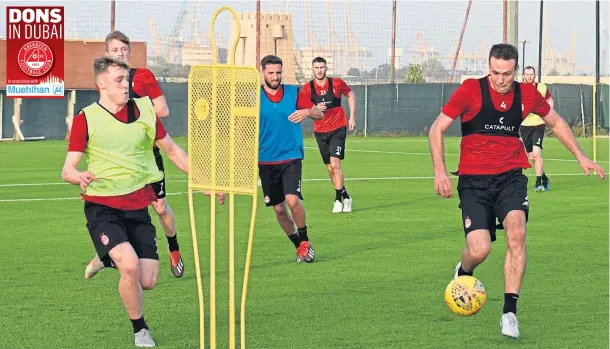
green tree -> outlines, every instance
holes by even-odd
[[[408,83],[421,83],[425,82],[423,71],[423,67],[421,65],[417,64],[409,64],[407,70],[405,77],[405,82]]]

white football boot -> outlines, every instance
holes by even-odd
[[[503,314],[501,318],[501,322],[500,322],[502,334],[503,335],[510,338],[517,339],[519,336],[519,324],[515,314],[511,312]]]
[[[352,198],[348,199],[344,199],[343,202],[343,207],[342,212],[347,213],[352,212],[352,202],[353,202]]]
[[[147,329],[143,329],[139,331],[140,332],[134,334],[135,339],[134,342],[136,347],[155,347],[156,345],[153,339],[152,338],[150,331]]]
[[[105,267],[103,263],[99,258],[97,255],[87,264],[84,276],[86,280],[93,278],[98,272],[102,271]]]
[[[343,211],[343,205],[341,201],[337,200],[335,200],[334,203],[332,213],[339,213]]]
[[[462,261],[458,262],[455,268],[454,276],[454,280],[458,278],[458,272],[461,266],[461,262]]]

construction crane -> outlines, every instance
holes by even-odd
[[[155,19],[151,16],[149,16],[149,25],[151,37],[152,45],[152,51],[151,55],[152,57],[156,57],[157,55],[157,51],[156,53],[157,47],[157,36],[156,23]]]
[[[296,39],[293,38],[295,47],[295,50],[293,56],[296,69],[295,70],[295,77],[296,81],[298,84],[302,84],[305,82],[306,78],[301,63],[303,60],[303,55],[301,50],[297,43]]]
[[[553,49],[551,40],[549,35],[548,28],[546,8],[545,7],[543,19],[543,34],[542,43],[543,47],[542,58],[542,73],[545,74],[554,70],[560,74],[564,74],[569,73],[574,74],[576,68],[574,62],[574,53],[577,39],[576,34],[576,30],[572,29],[572,34],[571,45],[566,54],[563,55]]]
[[[344,65],[347,65],[346,72],[351,68],[358,68],[360,72],[365,72],[367,65],[367,58],[370,57],[370,52],[365,48],[361,48],[359,47],[352,29],[351,16],[351,8],[349,3],[345,3],[344,7],[345,25],[345,48],[343,51],[344,57],[343,61]]]
[[[327,0],[326,2],[328,29],[328,33],[329,47],[333,53],[333,64],[335,74],[347,73],[344,70],[343,72],[344,66],[339,63],[340,58],[342,49],[341,44],[339,37],[334,28],[334,19],[332,4],[330,0]]]
[[[305,19],[306,41],[306,45],[305,49],[313,49],[317,46],[316,43],[316,39],[315,34],[312,23],[313,23],[312,19],[311,2],[306,0],[305,5]]]
[[[201,12],[200,4],[199,0],[194,3],[193,17],[194,21],[193,32],[193,39],[196,45],[198,46],[202,45],[202,40],[200,35],[199,20],[199,16]]]
[[[481,51],[467,51],[461,48],[457,59],[457,71],[466,71],[474,73],[483,73],[487,69],[488,59],[488,54],[489,50],[485,40],[481,40]],[[441,62],[446,66],[451,66],[454,58],[454,55],[449,55],[442,57]],[[454,39],[453,43],[454,47],[457,47],[458,42]]]
[[[412,46],[411,50],[406,50],[406,52],[411,54],[412,58],[412,63],[419,64],[424,64],[431,58],[435,58],[438,52],[432,47],[427,45],[424,38],[424,33],[418,32],[416,35],[416,40],[412,42]],[[419,59],[416,57],[419,56]]]
[[[166,45],[162,48],[161,56],[166,60],[169,64],[171,60],[171,54],[172,44],[177,41],[178,41],[179,35],[183,20],[187,13],[188,4],[188,0],[183,0],[177,17],[171,32],[169,36]]]

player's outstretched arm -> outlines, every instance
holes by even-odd
[[[315,107],[302,109],[297,110],[291,114],[288,118],[291,122],[295,123],[299,123],[309,117],[310,118],[314,120],[319,120],[323,118],[323,113],[321,110],[314,106]]]
[[[309,117],[314,120],[319,120],[323,119],[324,115],[323,110],[315,106],[309,109]]]
[[[155,143],[161,150],[165,152],[167,156],[176,166],[178,168],[186,174],[188,174],[188,155],[180,146],[176,144],[170,136],[167,133],[166,136],[162,139],[157,140]],[[219,191],[216,195],[220,204],[223,204],[225,199],[225,194]],[[210,195],[210,192],[205,192],[204,195]]]
[[[443,135],[455,120],[441,112],[431,127],[429,133],[429,144],[433,165],[435,177],[435,189],[437,194],[444,198],[451,198],[453,195],[451,182],[446,172],[444,154]]]
[[[578,144],[568,124],[553,108],[543,119],[545,122],[552,130],[555,135],[560,141],[575,157],[586,174],[589,175],[591,169],[599,175],[601,179],[605,179],[605,174],[603,169],[597,164],[588,158]]]
[[[84,191],[91,182],[97,180],[94,174],[87,171],[79,171],[77,167],[79,163],[82,158],[83,154],[82,152],[77,152],[71,151],[67,153],[64,165],[62,171],[62,179],[66,182],[75,185],[80,185],[81,189]]]
[[[188,156],[186,152],[178,145],[177,145],[169,135],[170,134],[166,134],[165,138],[156,140],[155,143],[159,148],[165,152],[167,156],[175,165],[175,166],[186,174],[188,174]]]

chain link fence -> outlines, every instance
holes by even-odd
[[[164,121],[173,134],[186,135],[186,78],[191,66],[212,63],[212,53],[209,28],[214,11],[223,6],[230,6],[240,15],[241,29],[235,57],[237,65],[257,65],[256,46],[260,47],[259,59],[268,54],[276,54],[284,60],[284,83],[302,84],[311,79],[311,60],[317,56],[326,57],[330,75],[343,78],[353,87],[358,102],[357,135],[415,135],[423,132],[462,79],[487,73],[489,48],[503,39],[503,4],[502,0],[473,2],[469,10],[467,0],[447,1],[423,1],[397,0],[395,12],[391,0],[369,1],[311,1],[261,0],[259,37],[256,30],[257,1],[137,1],[117,0],[115,6],[114,27],[126,33],[132,40],[147,43],[147,66],[156,74],[166,95],[172,116]],[[539,2],[519,1],[518,26],[521,58],[519,64],[538,66],[538,43],[542,42],[543,82],[550,84],[557,109],[574,125],[578,119],[586,128],[592,126],[592,81],[569,80],[577,78],[594,79],[596,45],[600,45],[602,85],[597,88],[599,95],[598,125],[608,126],[608,17],[600,16],[600,42],[595,41],[595,3],[576,1],[544,2],[542,41],[538,40],[540,21]],[[111,0],[86,1],[68,0],[61,1],[66,13],[65,38],[101,42],[111,29]],[[21,107],[23,134],[33,137],[61,138],[65,136],[68,100],[23,100]],[[227,50],[236,36],[230,13],[221,13],[213,27],[220,62],[227,62]],[[12,137],[13,100],[3,98],[2,138]],[[97,98],[95,92],[78,90],[74,106],[75,112]],[[609,3],[602,1],[599,6],[602,14],[607,14]],[[0,23],[6,22],[6,11],[0,11]],[[0,26],[0,38],[6,37],[5,26]],[[392,80],[392,50],[395,57],[394,75]],[[47,2],[37,1],[27,5],[43,5]],[[395,30],[392,25],[394,12],[396,20]],[[311,126],[306,123],[305,130],[310,133]],[[407,84],[420,81],[427,84]]]
[[[352,86],[356,99],[356,136],[425,136],[430,126],[453,92],[458,88],[459,84],[437,84],[390,84],[358,85]],[[67,133],[66,119],[68,108],[68,98],[53,100],[38,99],[24,100],[21,106],[21,129],[25,137],[45,137],[45,139],[64,139]],[[549,87],[555,103],[555,108],[568,122],[577,135],[591,137],[593,115],[593,86],[586,85],[550,84]],[[161,83],[170,111],[170,116],[162,121],[172,136],[187,136],[187,83]],[[2,121],[3,138],[13,137],[13,126],[11,120],[14,109],[14,100],[5,98],[4,91],[0,91],[3,100]],[[75,113],[96,100],[98,96],[96,91],[76,91],[74,109]],[[609,128],[607,113],[608,90],[607,85],[599,88],[606,91],[603,100],[603,112],[597,116],[598,134]],[[313,123],[307,120],[302,125],[305,136],[313,134]],[[455,122],[448,131],[448,135],[456,136],[460,135],[459,123]],[[342,104],[348,116],[350,110],[345,98]]]

